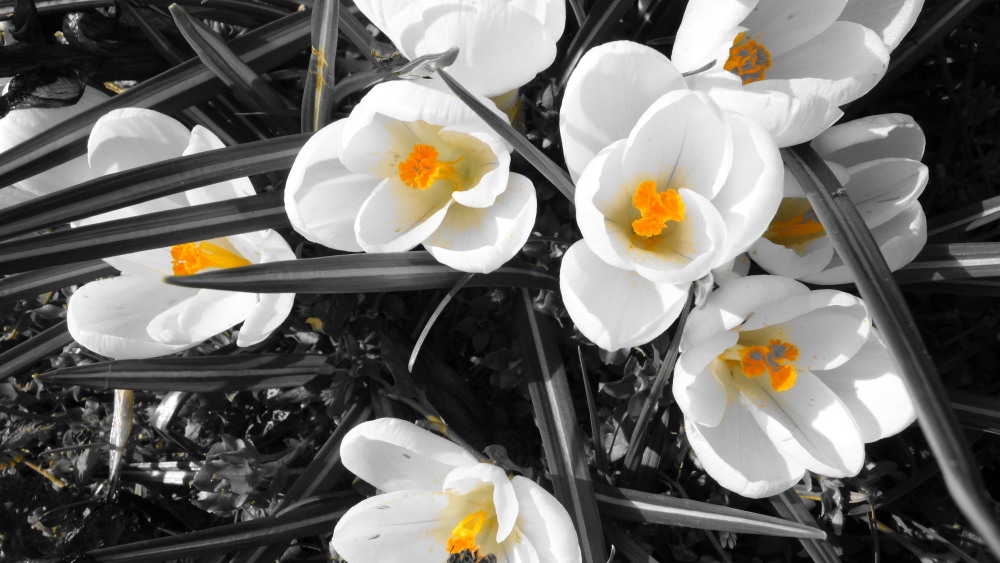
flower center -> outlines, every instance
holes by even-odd
[[[743,84],[764,80],[766,71],[770,68],[772,63],[770,54],[764,46],[751,39],[741,32],[735,39],[730,50],[730,56],[724,65],[724,69],[734,73],[742,78]]]
[[[238,254],[213,243],[205,241],[193,243],[188,243],[172,246],[170,251],[172,259],[173,274],[179,276],[191,275],[209,267],[222,268],[230,268],[251,265],[252,263]]]
[[[649,238],[661,234],[669,221],[682,221],[685,217],[685,205],[679,193],[673,189],[669,189],[661,193],[657,193],[657,184],[653,181],[645,181],[640,184],[633,195],[632,204],[641,214],[641,218],[632,222],[632,228],[636,235]]]
[[[423,144],[415,144],[408,158],[398,165],[399,175],[400,180],[408,187],[421,190],[427,190],[438,180],[445,180],[451,182],[455,189],[462,189],[462,183],[453,166],[465,157],[452,161],[442,162],[438,160],[439,154],[434,146]]]
[[[459,554],[467,551],[474,554],[479,552],[480,547],[475,540],[476,536],[482,531],[487,519],[486,511],[480,510],[470,514],[460,521],[456,527],[451,531],[451,536],[448,540],[447,547],[448,552],[452,554]]]
[[[805,198],[784,198],[781,203],[777,212],[768,229],[763,236],[772,242],[789,248],[800,247],[812,241],[826,235],[825,229],[818,219],[815,212]]]
[[[451,554],[445,563],[497,563],[496,555],[490,554],[483,556],[477,551],[472,551],[467,550],[457,553]]]
[[[737,345],[729,349],[721,357],[726,360],[739,361],[743,374],[749,377],[758,377],[766,373],[770,375],[770,384],[775,391],[784,391],[792,388],[797,378],[797,369],[788,363],[795,362],[799,357],[799,351],[797,346],[775,339],[769,341],[768,346],[749,346]]]

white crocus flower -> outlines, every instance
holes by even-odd
[[[849,294],[831,290],[811,291],[799,282],[781,276],[751,276],[728,283],[713,293],[703,307],[692,312],[681,345],[682,352],[674,372],[673,393],[683,413],[689,442],[705,470],[724,487],[744,496],[758,498],[780,493],[800,480],[807,469],[833,478],[857,475],[864,461],[864,444],[895,434],[914,421],[915,413],[910,397],[885,345],[871,326],[864,303]]]
[[[838,107],[866,94],[884,76],[890,52],[912,26],[923,2],[913,0],[691,0],[687,6],[672,53],[672,59],[683,72],[693,72],[711,64],[710,70],[691,77],[691,87],[708,92],[723,107],[756,119],[772,133],[780,147],[809,141],[835,122],[842,114]]]
[[[328,125],[310,139],[295,160],[286,183],[285,206],[293,227],[307,239],[341,251],[401,252],[421,244],[439,261],[458,270],[481,273],[493,271],[512,258],[525,243],[535,220],[536,198],[533,184],[526,177],[509,171],[510,147],[456,97],[438,84],[399,81],[377,85],[363,98],[348,117]]]
[[[453,47],[459,47],[458,59],[447,69],[453,76],[473,92],[490,97],[501,95],[528,82],[539,72],[551,65],[556,56],[556,43],[562,34],[566,15],[565,0],[354,0],[357,6],[395,45],[408,59],[443,52]]]
[[[149,358],[171,354],[191,347],[243,321],[236,344],[245,347],[262,341],[284,321],[291,309],[295,294],[261,294],[177,287],[162,282],[166,275],[190,275],[201,271],[296,258],[289,245],[275,232],[270,230],[216,238],[108,258],[104,260],[122,272],[122,276],[90,282],[77,290],[69,300],[67,316],[68,330],[78,343],[101,355],[117,359]],[[197,126],[191,131],[174,119],[151,110],[131,108],[112,111],[95,124],[88,142],[89,173],[96,177],[167,159],[224,147],[223,143],[207,129]],[[253,195],[253,187],[247,178],[239,178],[151,201],[75,223],[80,225]]]
[[[769,135],[756,122],[718,107],[705,94],[683,89],[683,79],[664,56],[631,42],[616,42],[587,52],[567,86],[561,124],[566,156],[572,170],[593,151],[600,150],[579,174],[576,193],[577,221],[584,238],[572,246],[563,259],[560,281],[565,306],[579,330],[600,347],[611,350],[643,344],[655,338],[677,318],[690,283],[721,267],[725,268],[763,232],[780,202],[782,167],[779,153]],[[646,105],[620,104],[623,98]]]
[[[346,468],[384,493],[365,500],[352,507],[339,521],[333,533],[332,548],[348,563],[577,563],[581,561],[581,553],[575,529],[566,509],[547,491],[531,480],[521,476],[510,477],[496,465],[478,462],[473,456],[451,442],[403,420],[385,418],[363,423],[348,432],[341,445],[341,459]]]
[[[864,118],[835,126],[815,139],[812,145],[841,179],[845,191],[869,227],[891,270],[895,271],[912,261],[927,241],[926,217],[917,198],[925,188],[929,176],[927,167],[919,161],[924,151],[924,135],[912,118],[901,114],[888,114]],[[810,283],[826,285],[850,283],[853,278],[848,268],[835,252],[830,240],[794,176],[786,170],[784,197],[777,213],[764,235],[749,250],[750,257],[770,273],[787,276]]]

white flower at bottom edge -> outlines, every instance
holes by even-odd
[[[384,418],[362,423],[346,434],[341,446],[341,457],[345,467],[384,493],[365,500],[352,507],[337,523],[331,543],[334,550],[349,563],[444,563],[450,561],[512,563],[577,563],[581,561],[581,553],[575,529],[567,512],[553,496],[531,480],[520,476],[508,477],[503,470],[491,464],[481,463],[457,445],[403,420]]]
[[[681,343],[682,352],[674,372],[673,394],[685,417],[685,426],[691,447],[707,473],[726,488],[744,496],[758,498],[776,494],[796,484],[807,469],[833,478],[857,475],[864,461],[864,444],[898,433],[916,419],[912,401],[885,345],[870,324],[865,305],[853,295],[831,290],[811,291],[798,281],[778,276],[751,276],[730,282],[713,293],[703,307],[692,312]]]
[[[139,359],[168,355],[191,347],[243,321],[236,343],[243,347],[261,342],[284,321],[293,306],[294,294],[262,294],[176,287],[161,281],[166,275],[188,275],[207,270],[294,259],[294,253],[281,236],[270,230],[210,239],[107,258],[104,260],[122,272],[122,276],[94,281],[79,288],[69,299],[67,318],[69,332],[79,344],[99,354],[116,359]],[[88,143],[88,160],[94,177],[167,159],[223,147],[223,143],[205,128],[197,127],[191,132],[174,119],[151,110],[130,108],[112,111],[96,122]],[[242,197],[255,194],[248,178],[238,178],[132,206],[75,222],[82,225]]]

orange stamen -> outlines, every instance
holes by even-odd
[[[799,357],[799,351],[797,347],[791,344],[776,339],[769,341],[768,346],[747,346],[738,351],[743,374],[749,377],[755,377],[770,373],[770,385],[776,391],[784,391],[790,389],[794,386],[797,376],[797,369],[788,363],[797,361]]]
[[[171,253],[173,269],[173,274],[178,276],[191,275],[207,268],[230,268],[251,265],[250,261],[235,253],[210,242],[202,241],[201,242],[180,244],[171,247]]]
[[[751,39],[741,32],[735,39],[730,50],[730,55],[723,68],[740,76],[744,84],[763,80],[772,63],[770,54],[764,46]]]
[[[679,193],[673,189],[669,189],[661,193],[657,193],[657,184],[653,181],[645,181],[640,184],[633,195],[632,204],[641,214],[641,218],[632,222],[633,231],[638,235],[647,238],[661,234],[669,221],[682,221],[685,217],[685,205]]]
[[[481,531],[485,524],[487,519],[486,511],[480,510],[470,514],[463,519],[458,524],[452,531],[447,543],[447,552],[454,554],[468,551],[474,554],[480,550],[480,546],[476,543],[475,538]]]
[[[824,227],[819,221],[814,211],[805,198],[784,198],[777,212],[768,229],[763,236],[772,242],[790,248],[800,246],[826,235]]]
[[[434,146],[423,144],[416,144],[407,159],[398,165],[399,175],[400,180],[408,187],[421,190],[429,189],[438,180],[445,180],[451,182],[456,189],[462,189],[461,181],[453,167],[465,157],[452,161],[442,162],[438,160],[439,154]]]

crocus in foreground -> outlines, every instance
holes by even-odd
[[[91,282],[79,288],[69,300],[67,318],[69,332],[79,344],[101,355],[117,359],[147,358],[171,354],[191,347],[243,321],[236,343],[244,347],[262,341],[284,321],[291,309],[295,294],[260,294],[176,287],[163,282],[163,276],[194,274],[201,271],[296,258],[288,244],[275,231],[263,231],[216,238],[107,258],[107,262],[122,272],[121,276]],[[151,110],[130,108],[112,111],[96,123],[88,141],[88,158],[93,176],[121,171],[169,158],[224,147],[220,140],[200,125],[191,132],[174,119]],[[78,222],[86,224],[246,196],[255,194],[251,183],[244,177],[147,202]]]
[[[835,290],[810,290],[798,282],[781,276],[751,276],[731,281],[711,294],[704,306],[692,312],[681,343],[682,352],[674,373],[673,394],[685,417],[685,427],[691,447],[705,470],[724,487],[747,497],[766,497],[782,491],[800,481],[806,469],[832,478],[857,475],[864,461],[864,444],[899,432],[915,420],[914,407],[897,369],[868,316],[865,305],[856,297]]]
[[[551,494],[531,480],[521,476],[510,477],[496,465],[483,463],[455,444],[403,420],[385,418],[363,423],[348,432],[341,445],[341,458],[345,467],[384,493],[365,500],[352,507],[338,522],[332,538],[332,548],[349,563],[576,563],[582,560],[577,535],[567,512]]]

